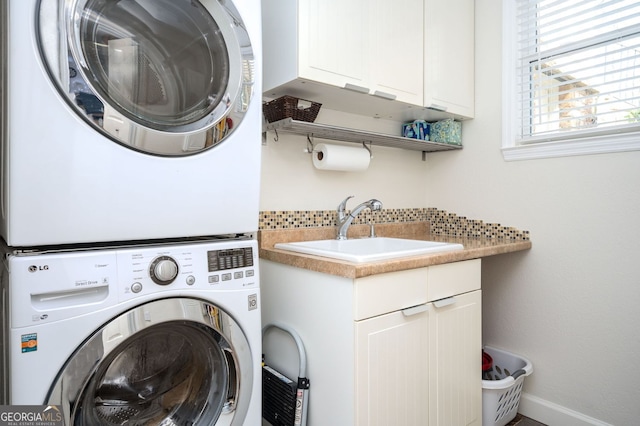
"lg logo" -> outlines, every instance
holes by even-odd
[[[29,272],[33,272],[32,273],[39,271],[44,271],[49,270],[49,266],[47,265],[35,266],[37,265],[32,265],[28,267]]]

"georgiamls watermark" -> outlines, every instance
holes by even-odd
[[[59,406],[55,405],[7,405],[5,406],[0,406],[0,426],[65,426],[64,419]]]

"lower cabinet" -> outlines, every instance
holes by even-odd
[[[433,303],[433,314],[430,331],[430,425],[482,425],[482,379],[481,374],[482,366],[481,311],[481,291],[477,290],[472,292],[454,296],[448,305],[438,307],[438,302]]]
[[[356,425],[481,425],[481,372],[479,367],[481,342],[481,290],[451,297],[436,303],[430,303],[356,322],[356,393]]]
[[[296,329],[304,342],[307,354],[307,376],[310,381],[308,426],[337,425],[480,426],[482,420],[480,259],[472,260],[371,276],[354,280],[315,272],[267,261],[261,261],[262,310],[264,324],[276,321],[286,323]],[[264,343],[267,362],[295,379],[297,362],[295,347],[267,336]]]
[[[406,315],[401,311],[391,313],[356,322],[355,395],[356,425],[426,425],[429,417],[429,382],[430,375],[429,360],[430,334],[429,329],[431,317],[429,311],[425,310]]]

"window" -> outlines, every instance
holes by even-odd
[[[636,0],[504,0],[503,69],[503,155],[509,160],[632,150],[640,150],[640,3]]]

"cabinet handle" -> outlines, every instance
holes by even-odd
[[[397,96],[394,94],[379,91],[375,91],[372,96],[376,96],[384,99],[391,100],[395,100]]]
[[[435,104],[432,104],[427,107],[427,108],[439,111],[446,112],[447,110],[447,108],[448,107]]]
[[[365,87],[360,86],[349,83],[346,83],[344,87],[344,89],[350,90],[353,91],[360,93],[367,94],[369,93],[369,89]]]
[[[435,301],[433,303],[436,308],[439,308],[451,305],[455,303],[456,301],[455,297],[451,297],[447,298]]]
[[[407,316],[412,316],[420,313],[428,311],[429,307],[427,304],[421,304],[423,305],[419,305],[407,308],[402,310],[403,315],[409,317]]]

